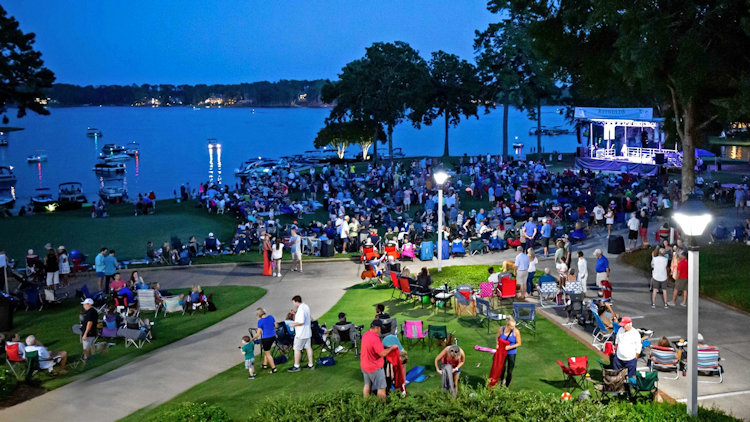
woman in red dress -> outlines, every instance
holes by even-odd
[[[264,237],[262,250],[263,256],[263,276],[271,276],[273,272],[272,268],[271,251],[271,238],[270,234],[266,233]]]

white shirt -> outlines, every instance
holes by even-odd
[[[538,258],[535,256],[533,260],[530,260],[528,270],[530,274],[533,274],[536,270],[536,265],[538,262]]]
[[[617,349],[616,355],[622,362],[630,361],[637,358],[637,354],[641,353],[642,345],[640,334],[635,328],[632,328],[628,331],[621,327],[617,334],[615,342]]]
[[[596,206],[593,211],[594,215],[596,220],[602,220],[604,215],[604,211],[603,207],[599,206]]]
[[[349,235],[349,226],[345,221],[343,224],[342,222],[340,234],[341,239],[348,239]]]
[[[500,273],[491,273],[488,278],[488,282],[494,283],[492,284],[495,285],[501,280],[499,279]]]
[[[578,270],[579,280],[583,278],[588,275],[587,262],[587,260],[583,257],[579,257],[577,262]]]
[[[652,275],[653,279],[657,281],[667,281],[667,269],[668,261],[666,257],[662,256],[657,256],[652,258],[652,268],[653,266]]]
[[[636,231],[638,231],[640,227],[640,221],[635,217],[631,217],[628,221],[628,226],[629,230]]]
[[[295,338],[306,339],[312,337],[311,324],[311,319],[309,306],[304,303],[301,303],[298,308],[295,314],[295,323],[302,323],[303,325],[295,327]]]
[[[50,359],[50,355],[48,351],[45,347],[41,346],[25,346],[25,353],[36,351],[38,351],[38,356],[40,369],[45,370],[51,368],[55,363]]]
[[[283,249],[284,245],[282,244],[277,244],[279,245],[274,244],[272,247],[272,259],[276,260],[278,259],[282,259],[283,253]]]

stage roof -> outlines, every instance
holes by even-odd
[[[574,118],[578,120],[597,122],[614,121],[624,122],[620,125],[627,125],[627,121],[636,122],[642,122],[659,123],[665,120],[662,118],[657,118],[653,117],[653,109],[649,108],[609,108],[587,107],[575,107]]]

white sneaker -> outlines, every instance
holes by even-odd
[[[281,277],[282,277],[282,273],[281,275],[280,273],[276,276]]]

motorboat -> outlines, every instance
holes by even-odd
[[[561,135],[568,134],[572,133],[570,129],[565,128],[562,126],[557,126],[550,128],[543,126],[539,129],[536,127],[531,127],[529,130],[529,136],[535,136],[539,133],[544,136],[556,136]]]
[[[37,188],[34,195],[31,199],[31,204],[33,208],[34,212],[40,212],[49,211],[51,207],[53,210],[54,208],[52,205],[56,202],[49,188],[44,187],[40,188]]]
[[[87,130],[87,134],[85,134],[89,137],[102,137],[103,135],[102,131],[94,127],[88,127]]]
[[[94,173],[99,176],[110,176],[120,174],[124,174],[126,170],[126,167],[124,163],[116,162],[100,162],[95,164],[93,168]]]
[[[124,185],[123,179],[120,178],[116,179],[104,180],[104,186],[101,187],[98,192],[101,199],[107,202],[121,202],[125,199],[127,194]]]
[[[8,134],[4,132],[0,132],[0,146],[8,146],[9,142],[8,141]]]
[[[27,163],[37,163],[46,162],[48,158],[47,153],[43,150],[37,150],[34,154],[27,156]]]
[[[258,160],[251,159],[247,160],[238,168],[234,171],[236,177],[248,177],[254,174],[261,173],[265,172],[266,173],[271,171],[276,166],[277,160],[265,158],[258,157]]]
[[[0,166],[0,188],[5,187],[11,187],[15,186],[17,179],[13,171],[13,166]]]
[[[130,158],[130,156],[124,153],[117,153],[119,154],[105,155],[104,155],[100,157],[104,162],[109,163],[123,163],[127,162]]]
[[[58,204],[61,209],[80,209],[87,200],[83,192],[81,183],[77,182],[67,182],[59,185],[58,190]]]
[[[126,151],[126,147],[114,144],[106,144],[102,147],[101,152],[104,154],[114,154],[123,153]]]
[[[396,159],[405,157],[405,155],[400,147],[395,147],[397,148],[393,148],[393,156],[392,158]],[[379,154],[382,160],[383,159],[389,159],[391,158],[387,151],[386,150],[383,154]]]
[[[0,209],[8,209],[12,208],[15,204],[15,198],[14,193],[12,189],[0,189]]]
[[[125,147],[125,153],[130,156],[134,156],[139,155],[140,147],[138,143],[136,142],[129,142]]]

